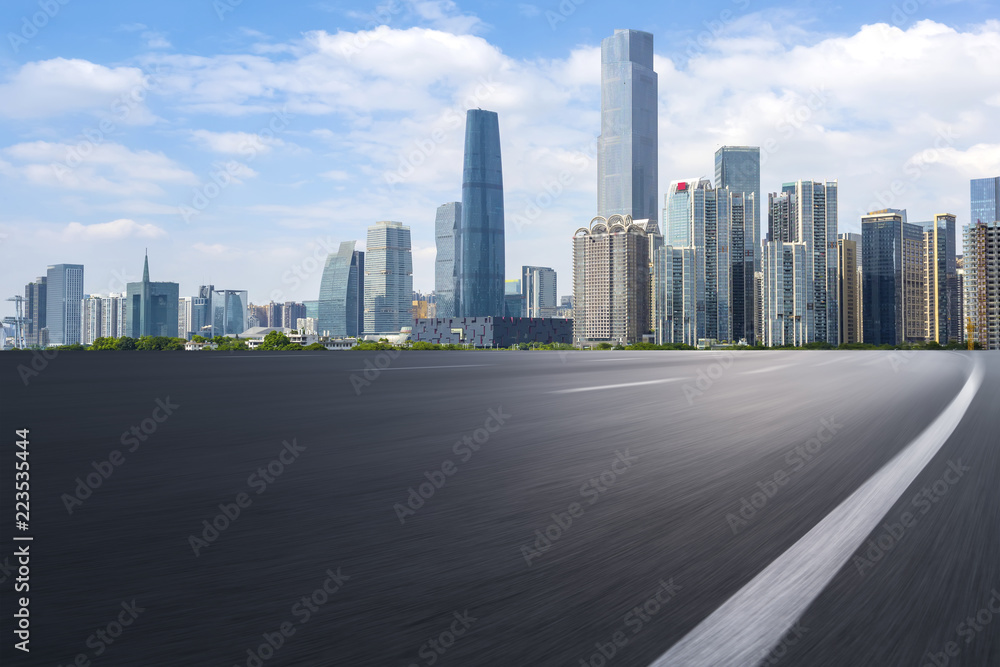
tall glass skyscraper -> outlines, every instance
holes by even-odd
[[[81,307],[83,298],[84,266],[74,264],[59,264],[47,267],[46,286],[46,323],[50,345],[65,345],[81,343]]]
[[[980,222],[985,224],[1000,221],[1000,177],[971,179],[971,215],[970,222],[974,224]]]
[[[658,175],[657,77],[653,69],[653,36],[649,33],[631,30],[616,30],[614,35],[602,40],[602,124],[598,147],[598,215],[607,218],[615,214],[630,215],[635,219],[657,219]]]
[[[412,326],[412,264],[410,228],[399,222],[381,221],[368,228],[366,255],[364,259],[364,284],[363,288],[364,314],[364,333],[398,333],[403,326]],[[501,307],[503,285],[501,276]]]
[[[723,146],[715,152],[715,188],[728,188],[731,193],[741,193],[754,196],[753,225],[752,229],[747,229],[748,245],[752,244],[755,250],[753,260],[753,271],[761,271],[760,244],[760,204],[761,200],[760,187],[760,147],[740,146]]]
[[[711,182],[706,179],[686,179],[672,182],[666,195],[662,224],[665,231],[665,244],[677,247],[688,247],[694,244],[692,233],[692,211],[691,196],[693,191],[711,189]]]
[[[460,228],[459,233],[460,250],[458,258],[458,295],[456,301],[456,317],[504,316],[505,250],[503,185],[500,140],[497,112],[472,109],[467,114]]]
[[[213,335],[240,335],[247,329],[248,311],[248,293],[244,290],[213,290],[211,294],[211,300],[210,304]]]
[[[461,202],[449,202],[438,207],[435,224],[436,248],[435,279],[436,317],[454,317],[457,311],[456,307],[457,283],[456,262],[460,247],[460,233],[462,206]]]
[[[143,277],[141,282],[127,284],[126,327],[124,335],[134,338],[145,336],[157,336],[178,337],[179,284],[170,282],[151,282],[149,278],[148,255],[144,261]]]
[[[355,240],[340,243],[338,253],[328,255],[321,280],[318,304],[317,328],[320,334],[338,338],[359,336],[364,328],[364,252],[355,251]]]

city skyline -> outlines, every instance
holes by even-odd
[[[714,173],[710,153],[722,145],[761,145],[761,186],[765,192],[794,177],[841,180],[841,231],[860,231],[860,213],[889,206],[906,207],[920,220],[944,210],[957,211],[959,228],[968,223],[967,179],[997,173],[995,107],[947,76],[949,63],[958,63],[973,76],[982,64],[967,42],[983,46],[1000,36],[968,13],[932,14],[937,23],[861,12],[855,24],[832,27],[833,35],[805,31],[785,42],[774,38],[764,13],[747,12],[686,55],[693,34],[671,41],[677,30],[700,28],[697,22],[665,27],[625,16],[603,26],[592,22],[584,10],[557,25],[546,63],[539,63],[508,38],[412,17],[410,10],[394,16],[379,38],[364,30],[368,21],[339,19],[343,27],[296,39],[244,34],[230,49],[236,53],[266,46],[320,54],[337,79],[364,81],[359,63],[378,51],[409,57],[406,39],[447,44],[413,57],[433,74],[406,85],[417,95],[403,123],[384,121],[395,111],[364,96],[374,108],[352,110],[371,120],[380,158],[352,153],[342,108],[308,111],[296,95],[280,85],[274,100],[291,102],[284,117],[280,106],[252,93],[240,99],[199,100],[171,92],[171,82],[209,76],[229,57],[210,47],[182,44],[154,48],[141,31],[118,31],[114,47],[54,46],[63,29],[56,20],[20,50],[3,75],[19,101],[69,75],[81,88],[40,120],[29,118],[24,101],[6,103],[0,164],[11,205],[0,218],[1,250],[16,280],[3,289],[13,293],[51,261],[88,264],[86,293],[110,293],[139,278],[127,259],[145,245],[164,258],[161,271],[181,283],[182,294],[214,281],[246,286],[255,301],[311,300],[318,291],[322,267],[306,270],[315,255],[325,256],[343,240],[364,238],[364,229],[376,219],[400,219],[414,230],[414,283],[424,293],[433,289],[434,211],[441,202],[454,200],[462,145],[461,116],[468,107],[492,108],[503,116],[509,276],[523,265],[545,265],[569,276],[570,254],[546,252],[593,212],[596,190],[601,38],[624,26],[648,31],[657,38],[653,65],[659,76],[659,196],[679,177]],[[794,73],[823,50],[868,49],[888,38],[920,63],[922,89],[960,86],[944,103],[927,98],[925,116],[906,125],[863,95],[888,80],[878,72],[879,58],[860,66],[844,55],[818,79],[795,81]],[[212,173],[229,162],[239,162],[225,187],[187,222],[177,210],[194,202],[194,191],[214,193]],[[440,91],[429,82],[448,49],[465,49],[474,58]],[[61,180],[47,169],[79,143],[88,148],[82,132],[93,129],[95,153]],[[255,24],[257,11],[244,6],[226,17],[226,29]],[[200,73],[185,70],[176,53],[201,54],[210,67]],[[875,127],[882,123],[899,128],[889,137],[850,125],[851,113]],[[137,86],[143,101],[111,113],[111,104]],[[168,74],[143,90],[140,69],[158,65]],[[764,75],[742,78],[739,55],[750,60]],[[739,38],[754,35],[774,49],[770,57]],[[382,67],[371,70],[372,81],[397,81],[397,73]],[[348,59],[339,52],[357,38],[365,47]],[[726,86],[735,86],[731,105],[716,103]],[[262,47],[247,76],[271,58]],[[528,108],[513,102],[542,87]],[[168,129],[184,108],[194,118]],[[563,191],[550,202],[546,186],[553,182]],[[114,94],[93,92],[103,77]],[[113,127],[97,138],[101,122],[110,116]],[[792,48],[800,48],[801,66],[790,61]],[[155,32],[162,17],[151,17],[146,31]],[[956,107],[975,111],[959,123]],[[544,14],[533,19],[549,32]],[[452,17],[474,15],[452,7]],[[943,63],[934,50],[951,53]],[[288,77],[298,70],[293,56]],[[30,128],[46,126],[45,137]]]

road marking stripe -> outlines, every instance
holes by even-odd
[[[764,373],[782,369],[794,366],[796,364],[782,364],[784,365],[779,365],[768,367],[761,369],[749,371],[743,373],[740,375],[746,375]]]
[[[548,392],[554,394],[563,394],[583,392],[602,390],[624,388],[629,387],[658,384],[672,382],[680,380],[682,378],[669,378],[665,379],[618,384],[578,388],[560,390]]]
[[[936,454],[958,426],[981,386],[983,373],[978,363],[960,393],[922,433],[811,530],[649,667],[676,667],[709,665],[724,667],[755,665],[764,659],[845,564]]]
[[[376,368],[380,372],[390,371],[413,370],[435,369],[448,368],[461,368],[476,367],[491,366],[486,364],[468,364],[466,365],[446,365],[434,366],[412,367],[396,367]],[[354,369],[350,372],[364,372],[371,369],[361,368],[363,369]]]

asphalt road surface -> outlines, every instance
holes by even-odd
[[[1000,666],[1000,355],[935,352],[607,352],[207,353],[62,353],[45,363],[25,353],[0,354],[0,643],[0,663],[5,665],[458,666],[875,665]],[[25,530],[15,523],[16,464],[30,461],[30,519]],[[16,622],[28,626],[30,653],[17,650]],[[28,548],[28,571],[20,593],[17,551]],[[18,429],[28,429],[28,445],[18,447]],[[29,621],[16,618],[26,595]]]

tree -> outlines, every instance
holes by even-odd
[[[315,342],[303,348],[305,350],[328,350],[322,343]]]
[[[204,343],[207,341],[206,340],[203,336],[199,335],[194,335],[192,338],[192,342],[200,343]]]
[[[280,331],[270,331],[265,337],[263,343],[256,349],[265,350],[276,350],[287,349],[287,346],[291,344],[291,342],[287,335]]]
[[[125,350],[129,351],[137,349],[136,339],[127,336],[123,336],[118,339],[117,344],[117,350]]]
[[[96,338],[90,348],[92,350],[118,350],[118,342],[116,339],[107,337]]]

